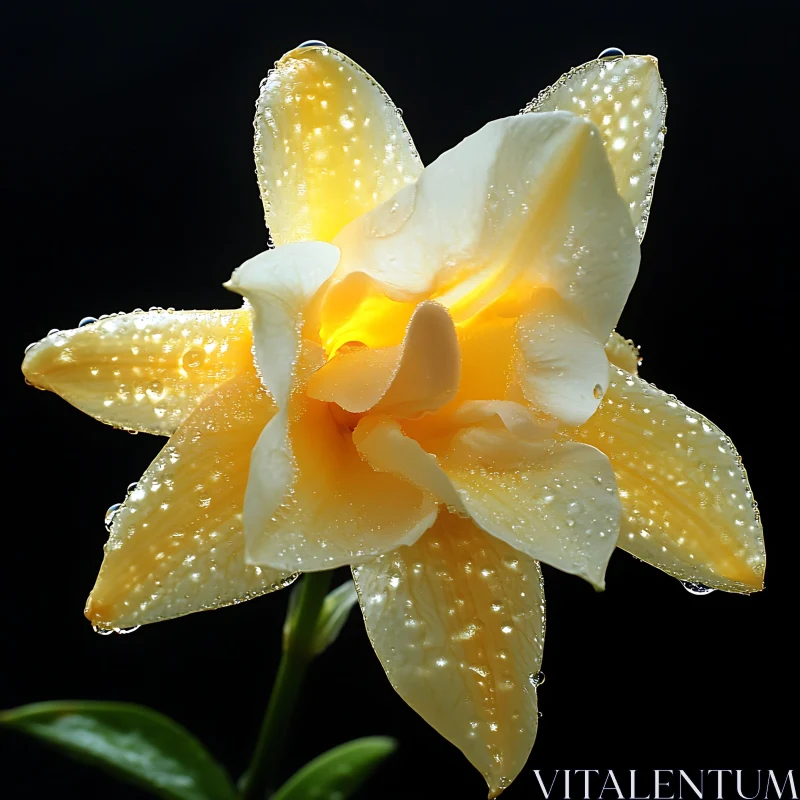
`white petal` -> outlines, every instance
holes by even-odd
[[[459,496],[449,479],[439,466],[435,455],[426,452],[416,440],[404,435],[398,423],[389,417],[367,416],[360,421],[354,432],[353,439],[362,457],[376,470],[393,474],[407,479],[435,496],[451,508],[463,513],[464,509]]]
[[[426,452],[418,442],[405,435],[395,421],[385,418],[364,417],[353,435],[361,456],[375,469],[405,478],[436,497],[454,512],[471,517],[478,526],[525,554],[570,573],[580,575],[602,590],[606,565],[616,545],[620,519],[620,505],[612,469],[604,453],[583,443],[530,443],[517,438],[504,428],[474,427],[460,431],[436,455]]]
[[[333,245],[321,242],[301,242],[288,244],[276,249],[266,251],[247,261],[234,272],[226,287],[246,297],[252,305],[253,317],[253,334],[256,362],[264,384],[281,410],[285,408],[290,390],[293,367],[299,355],[300,341],[299,329],[306,306],[335,269],[339,259],[339,250]]]
[[[248,562],[280,569],[286,564],[299,571],[324,570],[355,563],[413,542],[436,521],[438,506],[433,498],[403,478],[375,471],[359,454],[347,422],[336,419],[330,404],[309,398],[302,389],[313,372],[325,361],[320,346],[306,343],[297,366],[296,382],[300,390],[293,392],[287,412],[277,423],[274,418],[266,427],[253,453],[245,502],[244,521]]]
[[[520,353],[519,378],[525,398],[537,408],[550,414],[568,425],[578,425],[584,422],[595,412],[608,384],[608,359],[603,345],[569,309],[563,302],[553,297],[536,304],[535,309],[521,318],[518,327]]]
[[[574,442],[542,444],[523,443],[504,431],[473,428],[461,434],[446,457],[442,458],[442,466],[456,489],[467,512],[480,527],[524,553],[567,572],[583,577],[599,589],[603,589],[606,565],[616,544],[620,519],[620,506],[613,472],[606,456],[594,448]]]
[[[583,314],[590,330],[603,342],[616,323],[638,270],[639,249],[625,205],[621,200],[596,126],[566,112],[521,115],[492,122],[426,167],[417,183],[347,226],[334,240],[344,253],[329,296],[353,287],[340,284],[351,274],[356,282],[361,271],[383,285],[385,292],[398,301],[428,294],[448,307],[457,323],[504,294],[515,281],[553,288]]]
[[[464,402],[454,411],[452,420],[459,427],[468,427],[477,425],[491,426],[495,420],[509,431],[513,436],[531,441],[539,441],[546,438],[551,438],[554,428],[550,423],[536,418],[528,408],[516,402],[496,400],[492,401],[475,400]]]

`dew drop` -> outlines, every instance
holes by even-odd
[[[602,386],[600,384],[596,384],[593,389],[593,395],[595,399],[601,399],[603,394]]]
[[[139,629],[142,625],[138,625],[128,628],[122,628],[114,629],[114,632],[119,633],[117,634],[125,635],[133,633]]]
[[[625,53],[620,48],[610,47],[603,50],[598,56],[598,60],[602,60],[615,61],[625,56]]]
[[[78,325],[79,328],[94,323],[98,321],[95,317],[88,316],[81,319]]]
[[[320,40],[315,40],[307,40],[298,45],[298,48],[307,47],[327,47],[326,43]]]
[[[163,394],[164,388],[162,383],[158,380],[154,380],[147,386],[146,391],[147,396],[152,400],[156,400],[160,399]]]
[[[104,522],[106,527],[109,531],[115,517],[122,505],[121,503],[116,503],[110,506],[106,512]]]
[[[101,628],[96,625],[92,625],[92,630],[99,635],[104,636],[108,636],[114,633],[114,629]]]
[[[204,352],[199,349],[195,348],[187,351],[184,355],[182,361],[183,368],[195,369],[201,366],[205,358]]]
[[[49,336],[53,336],[59,333],[60,331],[61,330],[57,329],[54,328],[49,330],[47,335]]]
[[[689,581],[681,581],[683,588],[691,594],[700,596],[710,594],[716,590],[703,584]]]
[[[32,348],[36,346],[37,342],[33,342],[31,343],[25,347],[24,353],[28,353]]]
[[[534,673],[529,676],[529,681],[533,687],[537,688],[544,684],[546,679],[544,672],[540,671]]]
[[[583,508],[582,503],[575,501],[568,503],[567,507],[566,512],[568,516],[573,518],[577,516],[582,512]]]
[[[126,492],[128,495],[132,492],[137,488],[138,484],[137,482],[133,482],[128,485]]]

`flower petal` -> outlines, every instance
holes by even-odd
[[[541,292],[535,308],[520,319],[518,329],[520,353],[519,364],[520,384],[526,399],[536,407],[569,425],[578,425],[584,422],[595,412],[608,384],[608,360],[603,345],[553,292]]]
[[[396,191],[416,179],[423,168],[400,114],[384,90],[360,67],[344,55],[326,46],[304,46],[286,53],[262,83],[255,116],[255,159],[267,224],[276,244],[313,239],[329,241],[349,222],[393,195]]]
[[[762,527],[741,460],[728,437],[709,420],[643,380],[613,366],[609,391],[597,413],[575,435],[605,452],[614,467],[623,508],[619,547],[680,579],[734,592],[750,592],[762,589],[765,557]]]
[[[300,352],[301,333],[299,329],[303,313],[314,295],[333,272],[339,260],[339,250],[332,245],[322,242],[300,242],[288,244],[274,250],[268,250],[242,264],[233,274],[225,286],[247,298],[252,305],[253,319],[253,336],[256,361],[264,385],[275,400],[280,411],[285,408],[290,392],[293,368]]]
[[[304,571],[322,570],[350,564],[413,542],[434,523],[437,513],[437,502],[401,477],[377,472],[360,457],[353,440],[347,412],[341,412],[342,419],[335,419],[330,404],[309,398],[302,390],[310,374],[325,362],[321,349],[308,348],[299,362],[297,384],[288,409],[271,420],[253,452],[245,509],[248,560],[253,563]]]
[[[625,339],[615,331],[611,335],[606,343],[605,348],[606,354],[610,363],[634,375],[638,374],[638,367],[642,361],[639,348],[634,343],[632,339]]]
[[[666,130],[664,123],[667,109],[666,93],[658,69],[658,60],[651,56],[626,56],[616,59],[598,59],[575,68],[563,76],[552,86],[544,90],[525,108],[524,112],[570,111],[593,121],[600,129],[616,179],[619,192],[629,208],[639,242],[643,239],[649,215],[657,169],[660,162]]]
[[[253,369],[236,376],[207,395],[174,434],[112,519],[102,567],[86,606],[86,616],[100,628],[122,628],[154,622],[235,603],[287,586],[295,577],[287,571],[249,566],[245,562],[245,539],[242,526],[242,514],[251,448],[275,409]]]
[[[125,429],[164,435],[172,434],[205,395],[233,376],[252,369],[250,313],[245,309],[215,311],[149,311],[112,316],[72,330],[54,332],[27,351],[22,368],[27,380],[37,387],[55,392],[76,407],[98,420]]]
[[[553,288],[583,314],[590,330],[603,342],[616,323],[638,270],[639,250],[625,204],[621,201],[596,126],[568,112],[516,116],[492,122],[445,154],[424,170],[417,183],[348,225],[334,240],[344,254],[325,302],[333,314],[346,305],[351,316],[354,303],[340,304],[334,299],[339,292],[352,295],[352,281],[365,282],[357,273],[365,273],[393,299],[402,301],[429,296],[445,305],[459,324],[501,296],[534,286]],[[326,331],[337,328],[337,319],[325,318]],[[361,291],[368,300],[372,287],[366,284]]]
[[[448,505],[450,510],[472,518],[482,529],[528,555],[564,571],[584,577],[598,589],[604,588],[605,569],[616,542],[620,517],[620,503],[617,497],[613,471],[605,454],[582,443],[528,442],[502,427],[471,427],[447,440],[425,442],[436,453],[426,452],[420,443],[405,434],[393,419],[369,416],[362,419],[353,436],[360,453],[373,468],[405,478]]]
[[[370,640],[392,684],[401,697],[443,736],[456,745],[484,776],[494,798],[512,782],[524,766],[535,739],[538,717],[534,676],[540,670],[545,625],[542,577],[537,562],[482,532],[469,521],[450,514],[441,514],[435,526],[414,544],[354,568],[353,572]]]
[[[444,307],[431,301],[419,304],[409,323],[404,341],[400,346],[374,350],[362,348],[338,354],[310,377],[306,390],[309,397],[335,403],[347,411],[359,413],[372,409],[385,411],[399,417],[415,415],[438,408],[454,397],[459,385],[460,357],[457,335],[452,320]]]
[[[457,436],[447,453],[441,457],[442,468],[458,492],[465,510],[480,527],[520,551],[566,572],[583,577],[598,589],[603,589],[606,566],[616,544],[620,520],[620,506],[613,472],[606,456],[598,450],[580,443],[533,443],[520,440],[507,431],[475,427],[464,431]]]
[[[461,499],[447,476],[438,464],[436,456],[425,451],[417,441],[405,435],[397,422],[389,417],[368,415],[360,421],[353,434],[353,440],[361,456],[376,470],[405,478],[436,497],[457,512],[466,514]]]

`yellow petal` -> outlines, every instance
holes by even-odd
[[[409,323],[404,342],[399,346],[374,350],[364,347],[338,354],[310,377],[306,390],[309,397],[335,403],[347,411],[361,413],[371,409],[383,411],[398,417],[415,415],[438,408],[453,398],[458,388],[460,375],[460,356],[457,336],[452,320],[445,308],[436,303],[424,302],[419,305]]]
[[[236,603],[285,586],[295,578],[288,571],[249,566],[245,562],[245,539],[241,522],[251,449],[275,408],[252,368],[209,393],[175,433],[113,517],[101,571],[86,605],[86,615],[95,625],[106,628],[135,626]]]
[[[399,112],[383,89],[362,69],[343,54],[326,46],[305,46],[286,53],[262,83],[255,116],[255,159],[267,224],[276,244],[311,239],[330,241],[350,221],[392,196],[396,191],[417,178],[423,167]]]
[[[613,465],[623,506],[619,547],[680,579],[734,592],[752,592],[762,588],[765,563],[764,544],[760,520],[741,461],[729,438],[709,420],[653,386],[619,368],[611,367],[610,387],[599,410],[575,435],[605,452]]]
[[[640,349],[634,344],[633,340],[625,339],[615,331],[611,335],[605,345],[605,351],[610,363],[634,375],[638,374],[638,367],[641,363]]]
[[[302,391],[309,375],[325,361],[322,350],[308,346],[298,366],[297,385],[281,425],[281,415],[276,415],[264,431],[254,451],[245,506],[248,560],[286,570],[315,571],[351,564],[413,542],[436,521],[437,503],[412,484],[391,474],[377,472],[361,458],[353,440],[354,415],[336,411],[332,404],[311,399]],[[283,465],[287,460],[291,468],[291,481],[283,486]]]
[[[596,127],[571,113],[557,112],[496,119],[443,155],[425,169],[416,184],[349,224],[335,238],[343,256],[328,292],[329,299],[344,291],[350,299],[347,304],[325,300],[335,308],[354,308],[352,282],[359,281],[366,301],[374,294],[359,272],[382,284],[385,294],[399,303],[428,297],[444,304],[458,325],[519,285],[553,288],[582,314],[590,330],[603,342],[615,325],[638,270],[639,249],[625,204],[620,198]],[[332,314],[326,317],[326,328],[333,330],[338,326]]]
[[[524,767],[535,738],[538,721],[535,674],[540,670],[545,627],[543,586],[538,563],[476,528],[471,522],[450,514],[441,514],[435,526],[416,543],[353,569],[354,577],[370,640],[393,686],[403,699],[442,735],[458,747],[487,780],[492,798],[508,786]]]
[[[651,56],[626,56],[616,59],[598,59],[575,68],[563,76],[552,86],[544,90],[525,108],[524,112],[570,111],[593,121],[600,130],[616,180],[619,192],[628,206],[639,242],[643,238],[649,216],[656,174],[660,162],[666,130],[664,125],[667,108],[666,92],[658,70],[658,60]]]
[[[141,312],[112,316],[76,329],[51,333],[27,352],[22,367],[26,379],[37,387],[55,392],[73,405],[98,420],[125,429],[167,435],[173,433],[205,395],[233,376],[252,369],[250,314],[246,309],[215,311]]]

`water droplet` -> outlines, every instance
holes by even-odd
[[[104,522],[107,529],[110,529],[114,518],[118,512],[122,505],[121,503],[116,503],[110,506],[106,512]]]
[[[708,595],[716,590],[703,584],[689,581],[681,581],[683,588],[690,593],[694,595]]]
[[[566,512],[569,517],[574,517],[578,515],[582,512],[583,508],[582,503],[575,501],[568,503],[567,507]]]
[[[205,358],[204,352],[199,349],[195,348],[187,351],[184,355],[182,361],[183,368],[195,369],[201,366]]]
[[[50,336],[52,336],[57,334],[61,331],[58,329],[56,329],[54,328],[49,330],[47,335]]]
[[[326,43],[320,40],[315,40],[307,40],[298,45],[298,48],[307,47],[327,47]]]
[[[596,384],[593,389],[593,395],[595,399],[601,399],[603,392],[601,384]]]
[[[114,633],[115,632],[122,635],[126,635],[134,632],[138,630],[142,625],[137,625],[129,628],[120,628],[114,629]]]
[[[603,50],[598,56],[598,60],[602,60],[615,61],[625,56],[625,53],[620,48],[610,47]]]
[[[154,380],[147,386],[146,391],[147,396],[152,400],[156,400],[160,399],[163,394],[164,388],[162,383],[158,380]]]
[[[129,494],[133,491],[138,487],[138,482],[133,482],[129,484],[127,488],[126,493]]]
[[[114,633],[113,629],[101,628],[93,624],[92,628],[93,632],[103,636],[107,636]]]
[[[531,685],[537,688],[544,684],[546,679],[544,672],[540,671],[534,673],[529,676],[529,681]]]
[[[31,343],[25,347],[24,353],[28,353],[33,347],[35,347],[38,342],[33,342]]]
[[[79,328],[93,323],[98,321],[97,318],[92,317],[88,316],[81,319],[78,325]]]

